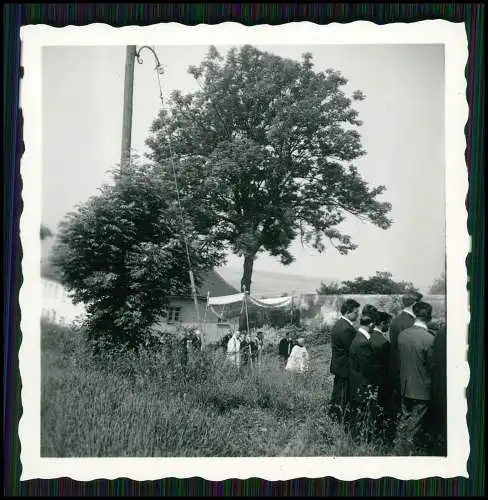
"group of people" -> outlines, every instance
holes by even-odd
[[[287,336],[282,339],[281,340],[278,345],[278,352],[282,363],[286,371],[297,373],[303,373],[309,371],[309,354],[305,344],[305,338],[300,337],[294,342],[291,332],[288,332]]]
[[[240,368],[247,366],[260,366],[262,358],[262,351],[264,343],[264,335],[262,331],[259,331],[251,333],[244,333],[240,331],[236,331],[234,334],[225,336],[222,341],[222,345],[225,351],[228,361]]]
[[[393,441],[403,453],[409,454],[414,447],[428,449],[442,455],[446,455],[446,327],[442,326],[436,330],[432,328],[432,305],[422,301],[423,295],[417,292],[410,292],[403,296],[403,310],[395,317],[370,305],[365,305],[360,313],[360,303],[353,299],[347,299],[341,307],[341,316],[332,329],[332,354],[330,371],[334,376],[332,395],[329,404],[330,415],[344,423],[355,436],[365,431],[372,431]],[[367,422],[373,425],[362,425]]]

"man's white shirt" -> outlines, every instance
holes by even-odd
[[[416,319],[414,323],[414,326],[417,326],[425,329],[428,330],[428,328],[425,322],[419,319]]]
[[[404,312],[410,315],[414,318],[416,318],[415,314],[414,314],[412,309],[410,308],[412,307],[406,307],[408,308],[404,308],[403,311]]]
[[[341,319],[345,320],[348,323],[352,326],[353,326],[353,323],[346,317],[342,315],[341,314]]]
[[[370,338],[370,334],[367,330],[362,327],[360,327],[358,328],[358,332],[360,332],[368,341]]]

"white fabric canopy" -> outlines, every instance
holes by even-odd
[[[248,295],[249,302],[259,307],[266,308],[282,308],[291,305],[293,298],[291,297],[280,297],[274,298],[258,299]],[[217,297],[208,297],[208,306],[235,304],[244,301],[245,294],[242,293],[230,295]]]
[[[249,295],[250,302],[259,307],[268,308],[282,308],[291,305],[292,301],[292,297],[281,297],[275,298],[257,299]]]
[[[238,293],[240,294],[235,294],[231,295],[216,297],[208,297],[208,305],[224,305],[236,303],[241,302],[244,298],[244,293]]]

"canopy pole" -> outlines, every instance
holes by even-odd
[[[200,331],[202,331],[201,323],[200,318],[199,308],[197,294],[193,273],[190,266],[189,273],[191,286],[194,303],[195,308],[196,312],[196,317],[197,321]],[[202,350],[203,348],[203,340],[202,342]]]
[[[207,326],[206,322],[208,307],[210,295],[210,291],[208,291],[207,294],[207,298],[206,305],[205,309],[204,314],[202,333],[202,344],[201,348],[203,351],[203,346],[204,342],[203,341],[205,337],[206,339],[206,326]]]
[[[244,294],[244,305],[246,317],[246,323],[247,333],[249,336],[249,320],[247,302],[247,295],[246,288],[247,287],[243,286]]]
[[[244,300],[244,305],[246,317],[246,324],[247,334],[248,338],[250,336],[249,327],[249,320],[247,302],[247,295],[246,288],[243,284]],[[250,342],[248,346],[247,345],[248,351],[249,361],[251,365],[251,370],[252,368],[252,356]]]

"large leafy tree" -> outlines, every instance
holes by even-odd
[[[314,72],[311,53],[304,54],[302,62],[285,59],[249,46],[229,50],[225,58],[212,46],[200,66],[188,68],[202,89],[185,95],[177,91],[172,94],[168,112],[164,109],[154,122],[147,143],[151,150],[150,157],[158,164],[168,164],[172,158],[180,181],[182,204],[200,227],[213,226],[221,241],[227,242],[232,252],[243,257],[243,272],[241,284],[250,291],[254,259],[262,252],[278,257],[285,266],[295,260],[289,249],[291,243],[297,238],[323,252],[327,240],[343,255],[356,247],[350,236],[341,232],[339,226],[348,214],[367,220],[386,230],[391,223],[387,216],[391,205],[376,198],[386,190],[383,186],[370,187],[352,163],[364,154],[357,127],[361,125],[357,111],[351,107],[352,100],[363,100],[363,94],[358,90],[349,98],[342,89],[348,81],[337,71]]]
[[[400,281],[400,282],[393,280],[391,272],[381,272],[377,271],[375,275],[366,279],[362,277],[358,277],[354,280],[347,281],[343,281],[341,285],[334,283],[328,285],[323,283],[317,291],[320,294],[332,295],[343,294],[363,294],[368,295],[372,294],[387,295],[403,294],[409,291],[418,291],[411,282]]]
[[[87,325],[92,338],[103,338],[111,342],[121,342],[136,345],[142,340],[171,295],[191,294],[184,235],[188,240],[189,253],[197,284],[200,283],[200,271],[210,269],[221,262],[222,254],[219,250],[219,242],[212,242],[212,234],[203,235],[196,232],[191,220],[179,211],[174,191],[166,183],[159,166],[133,164],[127,172],[114,171],[114,182],[103,186],[98,195],[91,198],[67,216],[60,226],[58,241],[54,249],[52,262],[60,271],[62,283],[72,292],[74,302],[84,302],[88,314]]]

